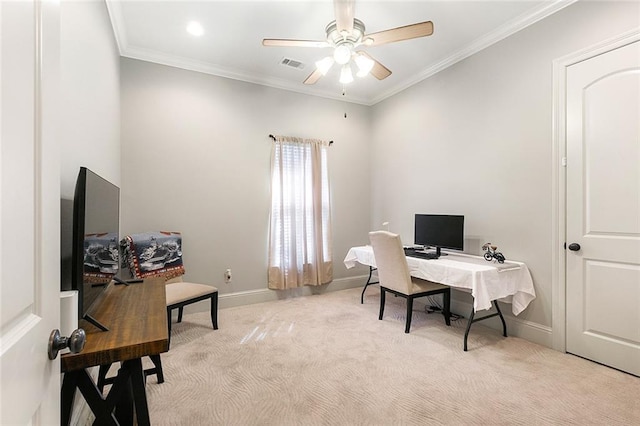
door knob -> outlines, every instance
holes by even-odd
[[[567,247],[572,251],[579,251],[581,248],[580,244],[576,243],[572,243]]]
[[[54,360],[61,349],[68,347],[72,353],[77,353],[83,350],[86,340],[86,334],[84,330],[80,328],[73,331],[69,337],[64,337],[60,335],[60,331],[58,329],[54,329],[51,333],[48,344],[48,355],[50,360]]]

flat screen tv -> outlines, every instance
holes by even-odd
[[[435,256],[436,258],[447,254],[441,252],[441,248],[457,250],[463,250],[464,238],[464,216],[459,215],[415,214],[414,244],[423,245],[426,247],[435,247],[436,251]]]
[[[78,290],[78,317],[88,321],[103,330],[108,331],[106,327],[91,316],[92,307],[100,295],[107,287],[119,270],[119,201],[120,191],[118,187],[85,167],[81,167],[78,176],[75,189],[73,213],[72,272],[72,288]]]

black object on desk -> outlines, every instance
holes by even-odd
[[[405,251],[405,255],[411,257],[426,259],[438,259],[440,256],[435,252],[410,251]]]

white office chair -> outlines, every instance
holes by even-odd
[[[379,320],[383,319],[386,292],[405,298],[407,302],[405,333],[409,333],[411,324],[413,305],[413,299],[438,294],[443,294],[443,313],[446,324],[450,326],[450,287],[417,278],[411,276],[401,240],[399,235],[384,231],[369,232],[369,237],[374,253],[380,284],[380,303]]]

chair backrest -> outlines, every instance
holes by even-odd
[[[373,250],[379,278],[381,285],[387,288],[395,290],[404,294],[411,294],[412,284],[410,273],[400,236],[386,231],[376,231],[368,233]]]

